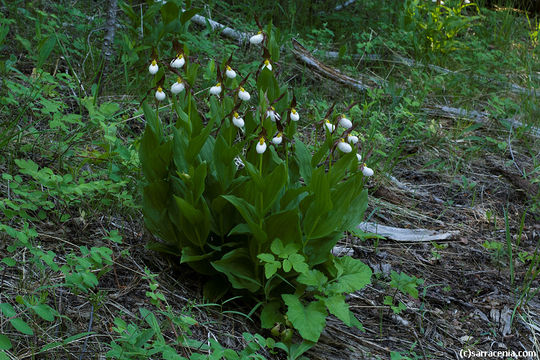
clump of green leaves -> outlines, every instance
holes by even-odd
[[[469,15],[464,13],[467,8],[474,8],[478,9],[476,4],[472,3],[468,4],[457,0],[451,0],[445,1],[440,4],[431,1],[417,0],[408,0],[404,2],[404,14],[401,20],[402,29],[407,35],[411,41],[408,43],[415,44],[417,53],[423,54],[436,53],[448,53],[456,50],[462,47],[460,43],[459,37],[478,17]]]
[[[367,206],[367,191],[364,187],[365,178],[357,154],[345,140],[352,129],[338,128],[343,116],[330,109],[324,119],[320,119],[319,128],[324,132],[325,140],[313,156],[296,133],[296,122],[290,119],[297,102],[287,88],[279,85],[273,69],[279,59],[279,48],[273,39],[273,30],[269,26],[265,31],[265,45],[262,62],[257,66],[254,84],[247,81],[251,74],[240,80],[223,77],[231,63],[231,59],[220,64],[211,63],[207,73],[216,74],[202,85],[212,87],[208,98],[198,99],[196,93],[198,63],[188,61],[180,71],[170,68],[186,85],[186,90],[170,97],[177,122],[168,126],[146,100],[142,103],[147,125],[140,146],[140,160],[147,183],[144,189],[143,211],[146,225],[161,241],[150,243],[151,248],[173,254],[200,273],[213,277],[205,286],[205,296],[219,297],[232,288],[255,295],[262,304],[261,324],[266,329],[280,323],[296,329],[305,340],[316,342],[325,326],[326,316],[333,314],[350,326],[362,327],[346,304],[344,294],[359,290],[370,283],[371,269],[360,261],[349,257],[335,258],[330,251],[347,230],[353,229],[361,219]],[[237,94],[254,85],[258,99],[254,106],[247,105]],[[160,69],[153,77],[160,100],[166,79]],[[241,117],[245,122],[240,126],[232,121]],[[291,332],[285,331],[285,339],[290,339]]]

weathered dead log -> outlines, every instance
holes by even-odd
[[[358,225],[358,228],[363,231],[377,234],[385,237],[385,238],[397,241],[418,242],[426,242],[438,240],[449,240],[456,236],[460,231],[453,231],[441,232],[425,229],[409,229],[392,227],[369,222],[364,222]]]
[[[218,31],[223,36],[235,40],[239,42],[244,42],[248,40],[250,36],[249,34],[234,29],[224,25],[212,20],[197,14],[190,20],[197,24],[203,26],[209,25],[213,31]]]
[[[331,67],[324,64],[318,60],[306,49],[297,41],[293,38],[292,42],[293,46],[292,51],[296,58],[317,73],[322,76],[360,91],[365,91],[370,88],[378,87],[379,85],[372,79],[373,84],[369,85],[365,84],[362,80],[352,78]]]
[[[104,74],[109,73],[109,67],[110,61],[114,53],[113,46],[116,31],[117,19],[117,0],[110,0],[107,15],[106,29],[107,31],[104,37],[103,42],[102,49],[102,53],[104,57],[104,66],[103,70]]]

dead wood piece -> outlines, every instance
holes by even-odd
[[[219,33],[224,36],[230,38],[239,42],[244,42],[248,40],[250,36],[249,34],[239,31],[207,18],[203,16],[196,14],[191,20],[195,23],[199,25],[204,26],[209,25],[213,31],[219,30]]]
[[[342,4],[338,5],[333,9],[336,11],[340,11],[356,2],[356,0],[348,0]]]
[[[322,63],[313,57],[314,56],[297,41],[294,38],[292,41],[293,47],[292,51],[296,58],[319,74],[325,77],[337,82],[361,91],[365,91],[370,88],[378,86],[378,85],[369,86],[363,83],[361,80],[355,79],[343,74],[337,70]]]
[[[449,240],[460,232],[458,231],[441,232],[425,229],[408,229],[392,227],[369,222],[363,222],[356,227],[363,231],[377,234],[386,237],[387,239],[399,241],[424,242],[438,240]]]
[[[111,0],[109,3],[109,7],[107,15],[107,20],[106,27],[107,31],[105,36],[103,40],[102,53],[104,54],[104,58],[105,62],[109,62],[113,54],[113,50],[112,45],[113,45],[115,36],[117,19],[116,20],[117,10],[117,0]]]
[[[397,186],[398,188],[399,189],[412,195],[413,196],[423,198],[433,199],[436,203],[443,204],[444,200],[440,199],[440,198],[426,191],[418,189],[414,189],[409,186],[408,185],[403,183],[393,176],[389,176],[389,178],[393,184]]]

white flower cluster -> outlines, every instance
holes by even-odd
[[[337,147],[340,151],[347,154],[353,152],[353,146],[359,142],[359,138],[355,135],[347,134],[346,137],[342,137],[338,140]],[[364,176],[369,177],[373,175],[374,171],[362,162],[362,158],[360,154],[356,153],[356,156],[361,167]],[[346,117],[345,115],[341,115],[337,123],[340,126],[347,130],[352,128],[353,124],[351,120]],[[334,133],[337,127],[329,120],[325,118],[324,125],[329,133]]]

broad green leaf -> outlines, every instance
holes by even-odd
[[[265,253],[261,253],[263,254],[258,254],[257,257],[258,258],[264,262],[274,262],[275,260],[274,256],[271,254]]]
[[[56,310],[55,310],[48,305],[46,304],[40,304],[32,306],[32,309],[38,316],[47,321],[54,321],[54,319],[57,314]]]
[[[10,318],[16,316],[17,313],[16,312],[12,305],[7,303],[0,303],[0,309],[6,318]]]
[[[323,299],[326,306],[331,314],[335,316],[348,326],[354,326],[363,331],[363,327],[350,310],[348,305],[345,301],[345,295],[334,295]]]
[[[4,257],[1,261],[6,265],[12,267],[16,265],[16,261],[13,258],[9,257]]]
[[[284,244],[301,244],[302,236],[300,225],[299,213],[297,209],[276,213],[266,218],[264,222],[264,228],[268,236],[268,239],[274,239],[279,238]]]
[[[291,268],[292,270],[292,265],[290,261],[288,259],[284,259],[286,260],[283,260],[283,270],[286,272],[290,272]]]
[[[281,163],[267,176],[263,178],[263,217],[273,205],[277,199],[280,192],[281,192],[287,181],[287,174],[284,163]]]
[[[56,36],[52,35],[48,38],[48,39],[43,42],[39,50],[37,67],[40,68],[49,57],[56,44]]]
[[[227,253],[219,260],[212,262],[213,267],[227,276],[232,286],[237,289],[246,289],[252,292],[256,292],[262,287],[255,275],[254,269],[255,265],[251,259],[246,248],[238,248]]]
[[[199,8],[191,8],[187,10],[182,12],[182,14],[180,18],[181,23],[184,24],[201,11],[201,9]]]
[[[10,340],[7,336],[0,334],[0,350],[9,350],[11,347],[12,349],[12,344]]]
[[[201,211],[197,209],[192,205],[182,198],[175,195],[174,194],[174,198],[179,209],[181,214],[188,220],[190,224],[195,225],[200,224],[203,220],[203,215]]]
[[[33,335],[34,333],[31,327],[23,320],[19,318],[14,318],[10,320],[11,325],[18,331],[26,335]]]
[[[172,2],[168,2],[162,6],[160,10],[163,20],[164,23],[167,24],[173,21],[177,18],[178,18],[179,12],[180,10],[178,6],[171,1]]]
[[[266,234],[257,223],[257,219],[256,214],[254,207],[245,200],[240,198],[233,195],[222,195],[222,197],[231,203],[240,213],[250,228],[254,236],[258,241],[262,243],[267,241],[267,236]]]
[[[193,190],[193,202],[196,203],[199,199],[203,193],[205,189],[205,182],[207,174],[207,163],[203,162],[195,169],[194,174],[192,178]]]
[[[340,258],[334,258],[334,262],[335,266],[338,271],[337,281],[327,288],[328,290],[334,293],[350,293],[361,289],[371,282],[371,278],[372,272],[370,268],[362,262],[349,256],[345,256]]]
[[[265,329],[271,328],[277,323],[282,321],[283,317],[280,311],[280,307],[281,305],[279,301],[274,301],[263,305],[261,313],[261,327]]]
[[[297,161],[299,166],[300,174],[304,180],[304,182],[308,185],[310,184],[312,175],[312,167],[311,162],[312,156],[306,145],[298,139],[296,139],[295,144],[295,152]]]
[[[306,307],[301,303],[297,296],[289,294],[283,294],[282,298],[287,306],[287,314],[288,318],[303,338],[310,341],[317,342],[325,326],[327,313],[324,303],[320,301],[313,301]]]
[[[319,290],[323,288],[328,282],[328,278],[320,271],[315,269],[312,269],[307,271],[300,274],[297,279],[299,283],[314,287]]]
[[[291,254],[288,258],[296,272],[303,273],[309,270],[309,267],[305,261],[305,259],[303,255],[299,254]]]
[[[281,266],[280,262],[276,261],[268,263],[266,263],[264,264],[265,274],[266,279],[270,279],[277,271]]]

